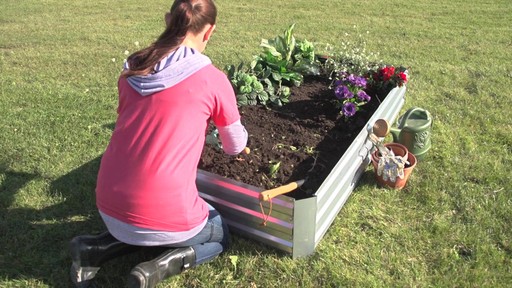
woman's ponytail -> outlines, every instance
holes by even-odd
[[[216,8],[212,0],[176,0],[173,4],[169,13],[166,17],[168,17],[167,26],[165,30],[156,41],[146,48],[136,52],[129,56],[127,60],[128,64],[128,69],[124,70],[121,75],[124,77],[128,77],[136,75],[146,75],[152,73],[156,64],[170,52],[177,48],[184,40],[188,32],[195,34],[199,33],[208,24],[214,25],[216,20],[217,12]]]

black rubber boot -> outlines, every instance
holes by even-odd
[[[70,243],[70,251],[72,260],[72,264],[70,272],[71,279],[75,286],[80,288],[91,287],[91,280],[93,279],[100,268],[100,266],[109,260],[136,251],[141,247],[137,246],[129,245],[119,241],[108,232],[97,235],[88,235],[78,236],[72,239]]]
[[[178,248],[167,251],[151,261],[141,263],[132,269],[128,281],[128,288],[153,288],[161,281],[171,276],[179,274],[184,270],[191,267],[195,264],[196,259],[195,250],[191,247],[184,248]]]

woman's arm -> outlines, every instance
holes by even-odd
[[[232,155],[236,155],[243,151],[247,144],[248,134],[245,128],[241,123],[239,119],[233,123],[229,125],[222,127],[217,127],[219,133],[219,137],[222,144],[223,151],[227,154]]]

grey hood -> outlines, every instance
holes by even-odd
[[[212,63],[210,59],[196,50],[185,46],[181,46],[172,52],[155,65],[154,73],[143,76],[131,76],[126,79],[132,88],[133,88],[143,96],[145,96],[164,90],[179,83],[204,67]],[[124,68],[129,69],[128,61],[126,62]]]

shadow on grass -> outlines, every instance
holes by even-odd
[[[21,172],[13,172],[3,168],[1,172],[4,176],[0,186],[0,227],[2,243],[0,250],[0,279],[5,279],[9,285],[24,285],[45,284],[51,287],[72,287],[69,277],[69,269],[71,262],[68,247],[69,241],[75,236],[85,234],[93,234],[103,232],[105,228],[96,209],[94,192],[97,174],[101,157],[97,157],[56,180],[46,179],[40,175]],[[100,270],[97,278],[100,287],[123,287],[125,279],[131,268],[141,261],[145,261],[162,250],[143,251],[143,252],[125,257],[120,261],[113,261],[102,268],[106,273]],[[24,203],[23,197],[38,197],[37,192],[32,196],[21,195],[20,191],[24,186],[29,185],[31,181],[49,182],[49,193],[64,200],[53,205],[46,203],[41,203],[45,208],[39,209],[31,207],[38,206],[37,199],[27,199],[31,204],[29,209],[21,204],[13,205],[15,198],[17,203]],[[48,198],[41,195],[41,200],[46,202]]]
[[[19,172],[13,172],[1,167],[0,174],[5,175],[0,184],[0,240],[4,243],[0,247],[0,279],[11,285],[47,285],[51,287],[72,287],[69,277],[69,270],[71,263],[71,259],[69,255],[68,244],[73,237],[80,235],[101,233],[106,229],[97,211],[94,192],[101,157],[98,157],[54,180],[46,179],[42,175]],[[124,287],[126,279],[132,267],[141,262],[149,260],[162,253],[164,248],[154,247],[110,261],[103,266],[95,279],[99,287]],[[26,199],[31,203],[30,208],[24,207],[20,204],[13,205],[15,198],[17,203],[24,203],[19,199],[23,187],[33,181],[40,181],[49,183],[48,191],[53,197],[63,199],[55,204],[41,203],[42,209],[33,208],[38,202],[34,199]],[[250,254],[271,254],[276,252],[262,245],[257,249],[253,249],[249,243],[244,246],[245,240],[235,240],[231,253]],[[42,201],[48,201],[49,197],[41,196]],[[35,195],[29,197],[39,197]]]

